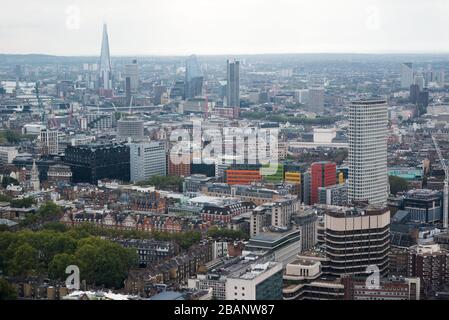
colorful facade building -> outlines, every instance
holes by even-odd
[[[331,186],[336,184],[336,164],[329,162],[318,162],[312,164],[311,169],[311,205],[315,204],[319,202],[319,193],[318,188]]]

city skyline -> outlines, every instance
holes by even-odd
[[[441,30],[447,27],[445,17],[449,10],[444,1],[434,0],[421,3],[400,0],[393,2],[381,0],[364,3],[358,1],[346,0],[344,4],[325,0],[313,2],[282,0],[280,4],[271,0],[262,2],[251,0],[239,2],[233,0],[229,2],[196,0],[187,4],[182,1],[172,0],[165,3],[158,1],[133,1],[132,3],[108,2],[91,3],[47,0],[38,4],[24,4],[20,1],[5,4],[0,17],[0,41],[4,44],[2,53],[24,54],[31,53],[70,56],[99,55],[98,43],[101,38],[101,25],[106,22],[109,30],[112,55],[188,55],[302,53],[424,53],[449,52],[449,42],[435,30]],[[396,14],[397,10],[401,10],[401,16],[406,17],[399,22]],[[9,13],[19,10],[21,14],[20,18]],[[417,25],[412,21],[426,21]]]

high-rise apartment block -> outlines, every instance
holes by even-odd
[[[348,133],[349,143],[349,187],[348,191],[349,201],[367,201],[371,204],[385,205],[387,201],[388,191],[387,162],[387,140],[388,108],[385,100],[361,100],[352,102],[349,107],[349,129]]]

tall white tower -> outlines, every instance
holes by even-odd
[[[112,72],[110,56],[107,26],[105,23],[103,26],[103,32],[101,49],[100,64],[100,87],[107,90],[112,90],[112,79],[111,72]]]
[[[387,157],[387,142],[388,108],[385,100],[361,100],[352,102],[349,107],[349,130],[348,134],[349,142],[349,188],[348,192],[349,200],[363,201],[368,200],[370,204],[382,205],[386,205],[388,194]]]

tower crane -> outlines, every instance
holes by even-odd
[[[38,108],[41,113],[41,121],[44,121],[45,119],[45,113],[44,106],[42,100],[40,96],[39,87],[39,82],[38,80],[35,84],[35,92],[38,104]]]
[[[204,120],[207,120],[209,116],[209,104],[208,93],[208,89],[207,84],[208,86],[207,79],[204,83],[204,87],[205,105]]]
[[[444,188],[443,203],[444,201],[443,208],[443,227],[446,231],[448,227],[448,221],[449,197],[448,199],[449,193],[449,172],[448,167],[446,163],[446,159],[443,156],[437,140],[434,135],[433,137],[432,135],[432,139],[442,167],[445,173]]]

